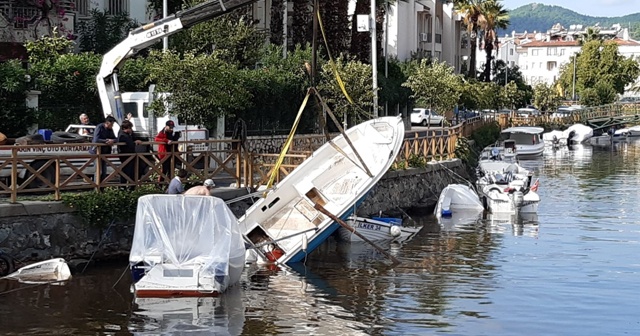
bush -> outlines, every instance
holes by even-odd
[[[163,191],[154,186],[142,186],[133,191],[129,191],[117,188],[107,188],[102,192],[88,192],[76,194],[63,194],[62,199],[63,203],[76,210],[83,220],[86,226],[98,228],[105,228],[113,221],[126,221],[130,220],[136,216],[137,202],[138,198],[144,195],[161,193]]]

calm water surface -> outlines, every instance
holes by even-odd
[[[130,293],[128,273],[114,286],[124,269],[124,263],[105,265],[76,276],[65,286],[33,286],[0,281],[0,291],[17,290],[0,296],[0,335],[186,334],[253,335],[277,334],[386,335],[640,335],[640,146],[622,145],[613,151],[586,147],[548,152],[539,160],[522,162],[525,167],[535,170],[540,179],[541,204],[538,215],[521,218],[504,217],[464,220],[455,218],[439,224],[432,216],[413,217],[425,227],[414,239],[403,246],[385,246],[403,262],[393,269],[371,248],[365,245],[329,243],[311,255],[305,263],[292,268],[248,270],[240,285],[219,298],[134,301]]]

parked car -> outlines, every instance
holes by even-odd
[[[539,116],[541,115],[541,113],[538,109],[530,107],[526,107],[528,108],[521,108],[517,110],[516,114],[518,117],[522,117],[526,118],[530,117]]]
[[[423,126],[432,125],[439,125],[443,127],[444,117],[429,109],[423,108],[414,108],[411,114],[410,118],[412,124],[418,124]]]

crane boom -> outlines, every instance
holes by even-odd
[[[99,73],[96,78],[102,108],[105,116],[111,115],[116,118],[117,122],[121,123],[124,118],[124,109],[120,93],[117,76],[117,71],[123,64],[126,59],[133,56],[142,50],[149,47],[164,38],[200,23],[225,14],[238,8],[252,3],[258,0],[210,0],[185,10],[179,11],[167,17],[144,25],[131,31],[126,39],[125,39],[104,55]]]

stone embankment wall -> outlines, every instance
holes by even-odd
[[[88,258],[97,250],[96,258],[122,257],[128,255],[133,234],[133,223],[115,223],[108,231],[87,227],[73,211],[59,202],[26,202],[18,204],[0,204],[0,250],[19,260],[42,260],[54,257],[63,257],[67,259]],[[458,160],[430,163],[424,168],[415,168],[399,171],[390,171],[370,192],[366,199],[357,210],[358,215],[367,216],[376,214],[380,211],[389,212],[415,207],[430,209],[437,201],[440,191],[449,183],[460,183],[467,178],[464,165]],[[245,203],[236,203],[231,207],[236,216],[241,216],[249,205]]]

